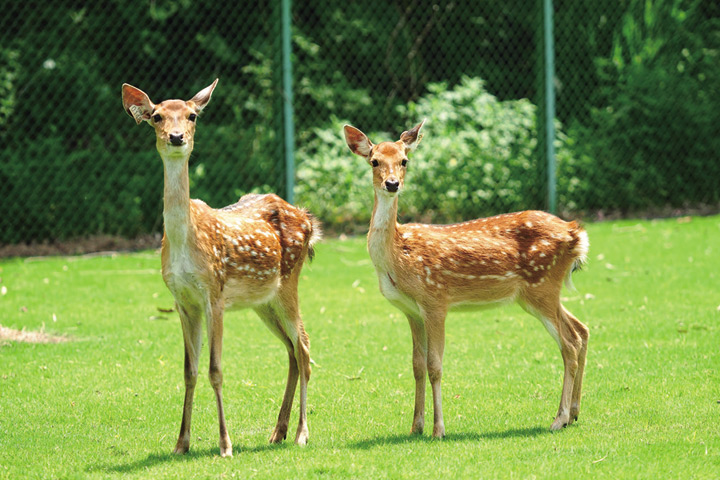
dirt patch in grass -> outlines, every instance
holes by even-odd
[[[59,241],[24,244],[0,244],[0,258],[13,257],[48,256],[53,255],[75,255],[105,251],[132,251],[159,248],[161,241],[161,234],[150,234],[132,239],[128,239],[116,236],[101,235],[65,241]]]
[[[69,341],[68,337],[51,335],[41,331],[37,331],[17,330],[0,325],[0,342],[10,341],[13,342],[38,343],[60,343]]]

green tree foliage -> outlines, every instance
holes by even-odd
[[[607,55],[596,58],[596,70],[600,81],[591,98],[593,103],[589,120],[583,123],[575,122],[570,133],[576,137],[578,155],[585,160],[577,166],[592,175],[578,175],[586,179],[577,191],[576,203],[586,210],[611,209],[627,212],[669,206],[680,207],[720,201],[720,191],[714,185],[720,176],[720,126],[720,6],[711,2],[671,0],[630,0],[614,31],[612,46]]]
[[[200,122],[191,167],[192,194],[220,207],[249,191],[284,191],[279,3],[275,0],[229,4],[207,0],[181,0],[85,2],[52,0],[40,3],[6,1],[0,21],[0,171],[0,243],[52,240],[101,233],[131,236],[161,230],[162,170],[149,128],[135,128],[120,106],[120,85],[125,81],[143,89],[156,101],[175,97],[188,98],[219,76],[220,85]],[[363,167],[346,155],[337,119],[346,119],[369,133],[396,132],[428,116],[427,166],[454,184],[418,186],[406,213],[442,221],[524,207],[543,207],[542,168],[535,163],[535,106],[538,102],[540,3],[525,0],[421,3],[413,0],[311,0],[293,3],[292,26],[296,137],[298,153],[298,194],[331,223],[365,224],[367,208]],[[720,202],[717,188],[720,112],[720,6],[713,0],[599,0],[593,3],[555,0],[557,113],[568,136],[559,135],[558,193],[561,210],[577,212],[609,208],[629,212],[666,205],[677,207]],[[336,185],[323,188],[309,170],[340,174]]]

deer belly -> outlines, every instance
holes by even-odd
[[[223,293],[226,308],[235,309],[247,308],[260,305],[266,303],[272,299],[277,292],[280,284],[280,277],[277,275],[262,281],[252,278],[247,277],[230,279],[224,284]]]
[[[472,311],[490,309],[513,303],[517,300],[513,296],[499,300],[477,301],[466,301],[450,304],[450,311]]]
[[[394,282],[387,273],[377,272],[380,286],[380,290],[384,297],[393,305],[404,313],[418,317],[420,316],[420,310],[416,302],[411,298],[400,291],[396,286]]]
[[[449,310],[456,311],[467,311],[488,309],[513,303],[517,300],[519,292],[519,285],[516,279],[503,276],[492,279],[481,279],[469,281],[454,285],[449,291]]]

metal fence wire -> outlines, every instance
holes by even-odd
[[[5,1],[0,22],[0,245],[53,242],[102,234],[132,238],[162,231],[162,167],[149,126],[137,126],[121,107],[120,88],[124,81],[143,89],[155,103],[170,98],[187,99],[219,77],[219,84],[197,127],[195,151],[190,161],[191,195],[219,208],[247,193],[273,191],[314,211],[332,232],[362,231],[372,211],[372,192],[369,167],[347,149],[340,129],[347,122],[361,129],[374,141],[397,140],[401,132],[427,118],[423,140],[411,159],[400,209],[403,219],[446,222],[526,208],[548,209],[548,189],[556,191],[558,212],[565,216],[594,218],[608,214],[639,215],[694,209],[717,212],[720,204],[720,5],[713,0],[601,0],[594,2],[555,0],[552,5],[554,122],[546,122],[544,4],[550,1],[296,0],[290,8],[292,103],[295,134],[288,150],[283,140],[288,118],[284,116],[282,23],[282,1],[225,2],[180,0],[86,2],[53,0],[44,3]],[[548,183],[546,148],[542,131],[554,126],[555,182]],[[295,158],[292,190],[287,190],[285,157]]]

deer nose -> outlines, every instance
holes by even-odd
[[[385,185],[388,192],[397,192],[399,187],[399,181],[395,179],[389,179],[385,181]]]
[[[169,136],[170,142],[173,146],[179,146],[183,144],[184,143],[183,134],[181,133],[177,134],[172,132]]]

